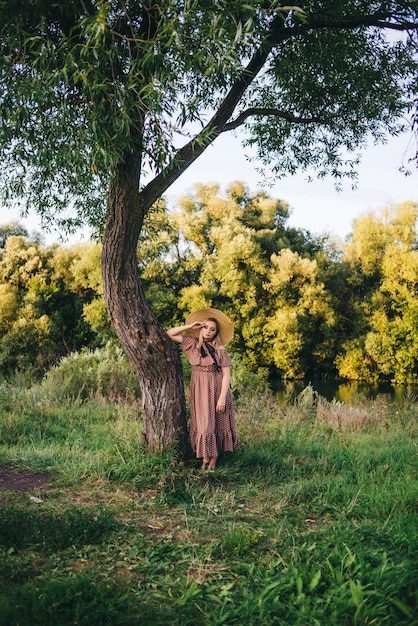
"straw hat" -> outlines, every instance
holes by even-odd
[[[220,329],[219,335],[222,344],[225,345],[232,339],[234,332],[234,327],[228,316],[218,309],[212,308],[208,308],[206,309],[202,309],[192,312],[187,318],[185,324],[187,325],[197,321],[202,322],[209,318],[213,318],[218,322]],[[186,331],[186,334],[195,337],[199,337],[200,329],[192,329]]]

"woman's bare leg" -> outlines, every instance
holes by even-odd
[[[209,468],[210,470],[215,469],[217,460],[217,459],[216,455],[215,457],[210,457],[209,462]]]

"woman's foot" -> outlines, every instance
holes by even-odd
[[[208,468],[210,471],[214,471],[216,466],[217,457],[211,457],[209,461]]]
[[[205,470],[209,469],[209,460],[205,460],[204,458],[201,468],[201,470],[205,471]]]

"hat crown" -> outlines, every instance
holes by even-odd
[[[193,312],[186,318],[186,325],[199,321],[202,322],[210,318],[215,319],[219,326],[219,337],[222,344],[225,345],[232,339],[234,332],[234,327],[231,321],[226,314],[219,310],[214,308],[208,308],[202,309]],[[191,329],[185,333],[192,336],[198,337],[200,333],[200,329]]]

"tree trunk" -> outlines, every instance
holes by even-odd
[[[107,217],[102,256],[102,270],[105,302],[118,338],[138,373],[142,394],[144,417],[144,440],[150,451],[159,451],[174,446],[180,451],[184,451],[187,443],[186,408],[181,363],[177,347],[167,336],[147,304],[138,273],[137,246],[144,215],[138,190],[138,168],[131,156],[131,160],[118,168],[110,184],[107,205]]]

